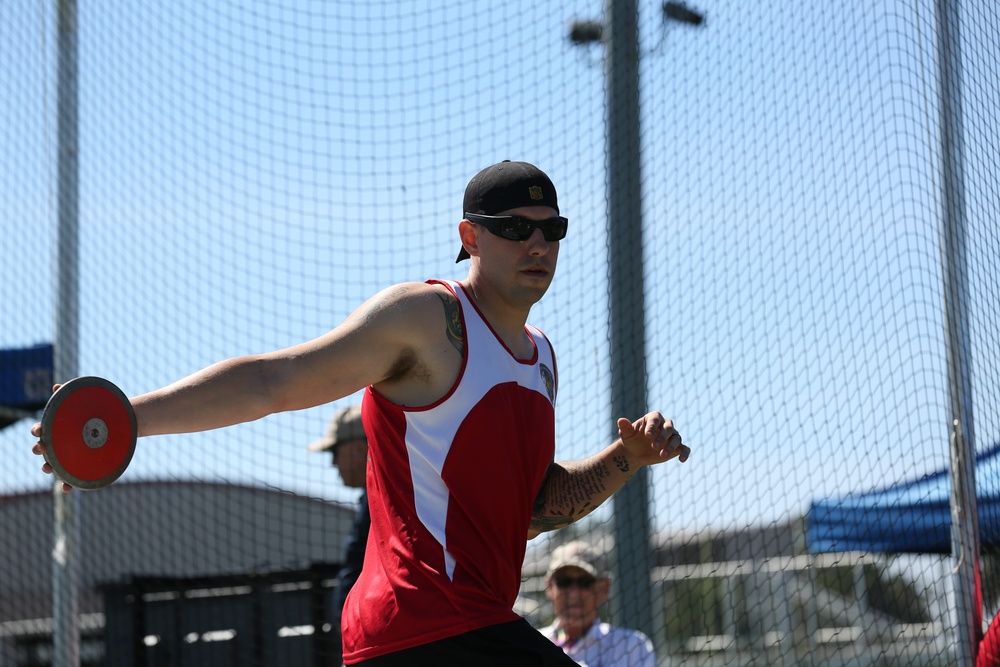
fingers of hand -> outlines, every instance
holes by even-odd
[[[65,482],[60,483],[62,493],[68,493],[72,491],[73,487]],[[47,462],[42,465],[42,470],[47,474],[53,474],[53,469]]]
[[[39,438],[32,447],[32,452],[37,455],[44,455],[47,449],[41,439],[42,433],[42,426],[41,422],[37,422],[32,425],[30,431],[33,437]],[[48,462],[44,462],[41,467],[42,471],[47,474],[53,474],[53,468]],[[61,492],[68,493],[72,491],[73,487],[63,481],[61,484]],[[62,384],[54,384],[52,388],[53,393],[59,390]]]
[[[669,436],[669,432],[673,430],[673,421],[665,418],[660,412],[651,412],[646,415],[637,422],[644,425],[644,432],[646,436],[652,440],[659,439],[665,430]]]
[[[39,438],[32,447],[32,452],[37,455],[42,455],[46,450],[44,443],[40,440],[42,433],[41,423],[40,422],[33,425],[30,432],[34,437]]]
[[[646,435],[654,445],[664,446],[675,436],[679,437],[672,420],[664,418],[661,414],[657,412],[646,416]]]
[[[677,457],[683,462],[687,460],[690,454],[690,448],[684,445],[681,437],[679,433],[671,427],[663,430],[653,442],[652,445],[664,460],[668,460]]]
[[[664,417],[660,412],[654,411],[645,415],[632,424],[623,418],[618,420],[619,432],[623,439],[640,434],[649,444],[649,448],[663,461],[678,458],[682,463],[690,457],[690,448],[683,444],[681,436],[675,428],[672,420]]]

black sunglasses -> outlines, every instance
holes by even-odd
[[[549,242],[559,241],[566,236],[568,221],[565,217],[555,217],[544,220],[535,220],[520,216],[489,216],[465,212],[465,218],[472,222],[479,224],[495,235],[508,240],[524,241],[529,239],[536,229],[541,229],[545,240]]]
[[[594,577],[588,575],[579,577],[561,576],[554,576],[552,579],[558,589],[566,589],[575,586],[582,590],[589,590],[593,588],[596,582]]]

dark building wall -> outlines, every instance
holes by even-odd
[[[127,580],[132,577],[191,577],[303,568],[312,563],[339,562],[355,507],[263,488],[189,482],[117,483],[100,491],[80,493],[78,500],[80,529],[79,562],[80,612],[97,611],[100,607],[97,585]],[[54,504],[52,493],[40,492],[0,498],[0,535],[4,545],[0,557],[0,621],[51,617]]]

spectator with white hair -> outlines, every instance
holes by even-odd
[[[584,542],[573,541],[556,548],[552,554],[546,576],[546,596],[553,604],[555,617],[551,625],[541,629],[541,633],[563,649],[566,654],[578,663],[587,667],[656,667],[657,663],[652,643],[646,635],[638,631],[611,625],[600,620],[599,615],[600,606],[609,599],[611,580],[605,556]]]

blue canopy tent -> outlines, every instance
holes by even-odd
[[[39,410],[43,408],[51,394],[53,379],[53,344],[39,344],[32,347],[0,350],[0,430],[23,418],[31,417]]]
[[[808,551],[812,553],[855,551],[890,553],[951,553],[950,474],[946,468],[913,481],[896,483],[885,489],[813,501],[806,517]],[[977,455],[975,470],[981,547],[1000,545],[1000,443]]]

